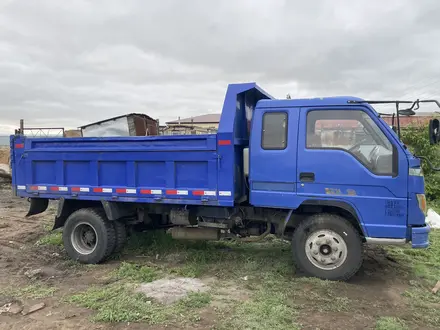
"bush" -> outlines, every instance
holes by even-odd
[[[427,126],[411,126],[401,131],[401,137],[403,141],[414,155],[427,157],[435,167],[439,167],[440,163],[440,154],[438,145],[431,145],[429,141],[429,132]],[[425,190],[426,196],[429,201],[433,201],[440,198],[440,177],[439,173],[432,170],[426,162],[422,160],[422,168],[425,178]]]

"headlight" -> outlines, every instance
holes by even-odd
[[[425,194],[416,194],[418,202],[419,207],[422,212],[423,212],[426,217],[427,213],[427,206]]]
[[[409,168],[409,175],[412,176],[423,176],[423,173],[421,168]]]

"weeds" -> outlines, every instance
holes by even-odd
[[[12,297],[31,299],[40,299],[49,297],[53,296],[57,289],[56,287],[51,287],[40,284],[33,284],[20,288],[14,288],[11,286],[7,288],[0,291],[0,295],[14,296]]]
[[[152,232],[133,235],[122,254],[142,255],[148,266],[128,262],[124,262],[110,275],[119,281],[105,287],[93,288],[70,298],[70,302],[96,310],[94,320],[107,322],[142,321],[151,324],[176,324],[182,322],[195,322],[201,320],[200,310],[208,306],[215,306],[215,312],[219,320],[215,327],[222,329],[293,329],[298,327],[296,320],[301,311],[312,310],[325,313],[334,312],[347,312],[355,310],[360,302],[346,297],[343,293],[349,284],[321,280],[314,278],[296,278],[291,260],[290,247],[283,242],[276,240],[269,242],[252,244],[175,241],[163,233]],[[431,294],[429,289],[440,276],[440,271],[437,267],[440,262],[440,231],[432,231],[431,236],[431,247],[426,250],[417,250],[393,247],[388,250],[390,256],[409,270],[408,276],[413,278],[412,285],[404,295],[407,299],[408,305],[405,309],[408,313],[408,319],[418,324],[438,326],[440,321],[436,308],[440,302],[439,298]],[[215,276],[219,281],[233,285],[240,285],[245,292],[245,300],[229,298],[222,304],[215,305],[217,297],[204,293],[194,293],[168,307],[158,303],[142,294],[134,293],[135,283],[152,281],[165,275],[191,277]],[[388,330],[408,328],[404,321],[391,317],[383,317],[376,321],[376,328]]]
[[[166,317],[157,306],[152,305],[151,300],[141,293],[134,293],[131,286],[117,284],[119,285],[110,285],[103,288],[96,287],[88,289],[87,291],[75,295],[69,298],[68,302],[76,304],[80,306],[92,309],[98,311],[93,317],[93,321],[111,322],[147,321],[152,324],[161,323],[166,321]]]
[[[294,274],[290,251],[290,247],[283,242],[276,240],[272,242],[263,244],[257,243],[250,243],[242,244],[234,242],[197,242],[173,240],[170,236],[162,232],[151,232],[147,233],[138,233],[132,236],[123,253],[142,255],[156,262],[166,262],[171,265],[171,273],[188,277],[199,277],[203,275],[213,275],[223,278],[236,278],[254,274],[261,278],[267,275],[290,276]]]
[[[389,253],[397,260],[403,264],[409,265],[411,270],[411,287],[403,294],[408,300],[409,308],[413,319],[422,323],[440,327],[440,316],[438,313],[438,306],[440,303],[440,296],[432,294],[430,290],[440,278],[440,230],[432,230],[430,234],[430,245],[428,249],[409,249],[393,247],[388,248]]]
[[[294,329],[299,329],[295,321],[296,314],[295,306],[289,303],[288,295],[284,292],[277,292],[265,290],[261,290],[250,300],[241,303],[236,306],[230,316],[222,322],[218,329],[269,329],[273,330]]]
[[[426,249],[412,249],[397,247],[389,247],[387,250],[392,257],[404,264],[409,265],[414,276],[427,280],[428,285],[434,285],[440,278],[440,256],[440,230],[432,230],[430,234],[430,246]]]
[[[211,302],[211,295],[207,293],[206,293],[195,292],[191,293],[185,298],[179,301],[177,304],[183,308],[201,308],[207,305]]]
[[[194,293],[189,295],[184,299],[174,304],[167,306],[157,303],[143,294],[134,292],[135,286],[128,284],[119,284],[110,285],[105,287],[94,287],[82,293],[77,294],[69,298],[68,302],[76,304],[80,306],[96,310],[92,320],[102,322],[125,322],[144,321],[150,324],[166,324],[170,322],[181,322],[194,316],[198,309],[207,305],[210,301],[210,295],[206,293]]]
[[[392,317],[382,317],[377,320],[376,325],[376,330],[404,330],[408,329],[404,321],[398,318]]]
[[[53,296],[54,294],[57,290],[57,288],[53,287],[49,287],[39,284],[35,284],[24,287],[23,289],[19,289],[19,296],[20,296],[32,299],[39,299]]]
[[[157,271],[153,268],[132,263],[122,262],[122,264],[113,272],[113,276],[119,279],[125,279],[136,282],[151,282],[157,278]]]
[[[56,246],[63,246],[62,232],[60,231],[54,231],[48,233],[39,239],[36,243],[37,246],[51,245]]]

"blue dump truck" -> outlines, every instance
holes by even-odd
[[[430,227],[424,222],[427,210],[420,159],[410,153],[397,134],[373,108],[371,104],[388,102],[367,101],[352,97],[338,97],[307,99],[275,99],[254,83],[228,85],[217,134],[208,135],[84,138],[27,138],[19,130],[10,138],[13,191],[15,195],[30,200],[29,216],[45,212],[50,200],[58,200],[58,209],[54,222],[54,229],[63,227],[64,247],[71,258],[83,263],[100,263],[124,245],[129,226],[142,223],[151,228],[167,228],[174,239],[259,241],[271,233],[291,242],[293,259],[297,268],[307,275],[332,280],[347,280],[357,272],[363,262],[363,245],[368,244],[404,244],[410,242],[413,248],[427,248]],[[402,101],[390,101],[397,104],[397,117],[414,113],[420,101],[414,102],[409,109],[399,110]],[[432,128],[434,138],[438,137],[438,122]]]

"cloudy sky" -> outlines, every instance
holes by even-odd
[[[272,95],[282,98],[289,92],[293,98],[308,96],[354,95],[366,98],[440,98],[440,0],[307,0],[186,0],[88,0],[0,0],[0,134],[9,133],[23,117],[28,125],[73,127],[109,117],[131,112],[141,112],[165,121],[212,112],[220,112],[227,83],[256,81]]]

